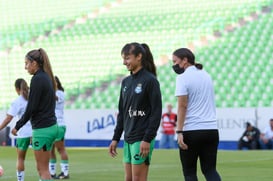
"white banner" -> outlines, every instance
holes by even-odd
[[[111,140],[116,123],[117,110],[105,109],[107,110],[65,110],[65,119],[67,124],[67,128],[66,139],[70,139],[89,140]],[[269,123],[269,119],[273,117],[272,108],[217,108],[217,114],[218,124],[220,136],[220,141],[237,141],[244,131],[245,130],[244,126],[245,122],[249,122],[258,127],[262,131]],[[2,121],[5,116],[5,111],[0,111],[0,117]],[[18,118],[14,118],[12,122],[9,126],[13,127]],[[158,131],[157,140],[159,140],[160,136],[160,131]]]
[[[66,137],[68,139],[84,139],[105,140],[111,140],[116,123],[117,111],[113,110],[66,110],[65,113],[65,118],[67,126],[67,130]]]

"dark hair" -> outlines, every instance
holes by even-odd
[[[180,58],[180,59],[187,58],[189,63],[196,66],[196,68],[201,69],[203,68],[203,65],[198,63],[195,63],[195,57],[193,53],[189,49],[185,48],[181,48],[176,50],[173,52],[173,56],[174,55]]]
[[[29,92],[29,88],[26,81],[24,79],[20,78],[18,78],[15,82],[15,88],[19,90],[24,98],[26,99],[24,100],[28,100]]]
[[[56,75],[55,78],[57,86],[57,89],[60,90],[64,91],[64,89],[58,77]]]
[[[147,70],[156,76],[156,65],[155,67],[153,56],[148,45],[144,43],[140,44],[136,42],[132,42],[134,43],[129,43],[124,46],[121,51],[121,54],[123,54],[126,56],[130,54],[137,56],[140,54],[142,54],[142,58],[141,63],[142,61],[142,66]]]
[[[251,125],[251,123],[250,122],[246,122],[245,124],[246,128],[250,127]]]
[[[55,81],[51,66],[48,56],[44,49],[40,48],[36,50],[32,50],[27,53],[25,57],[28,60],[32,62],[35,61],[38,63],[39,67],[40,68],[44,70],[49,76],[53,84],[54,90],[57,90],[56,81]]]

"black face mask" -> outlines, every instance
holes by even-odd
[[[181,74],[186,70],[184,68],[180,68],[179,65],[180,64],[175,64],[177,65],[173,65],[172,67],[175,73],[180,74]]]

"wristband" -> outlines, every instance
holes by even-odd
[[[181,130],[177,130],[176,133],[179,134],[183,134],[183,131]]]

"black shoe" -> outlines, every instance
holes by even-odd
[[[66,177],[62,171],[57,177],[54,178],[57,179],[69,179],[69,175],[66,175]]]
[[[53,178],[51,179],[55,179],[56,178],[56,174],[50,176]]]

